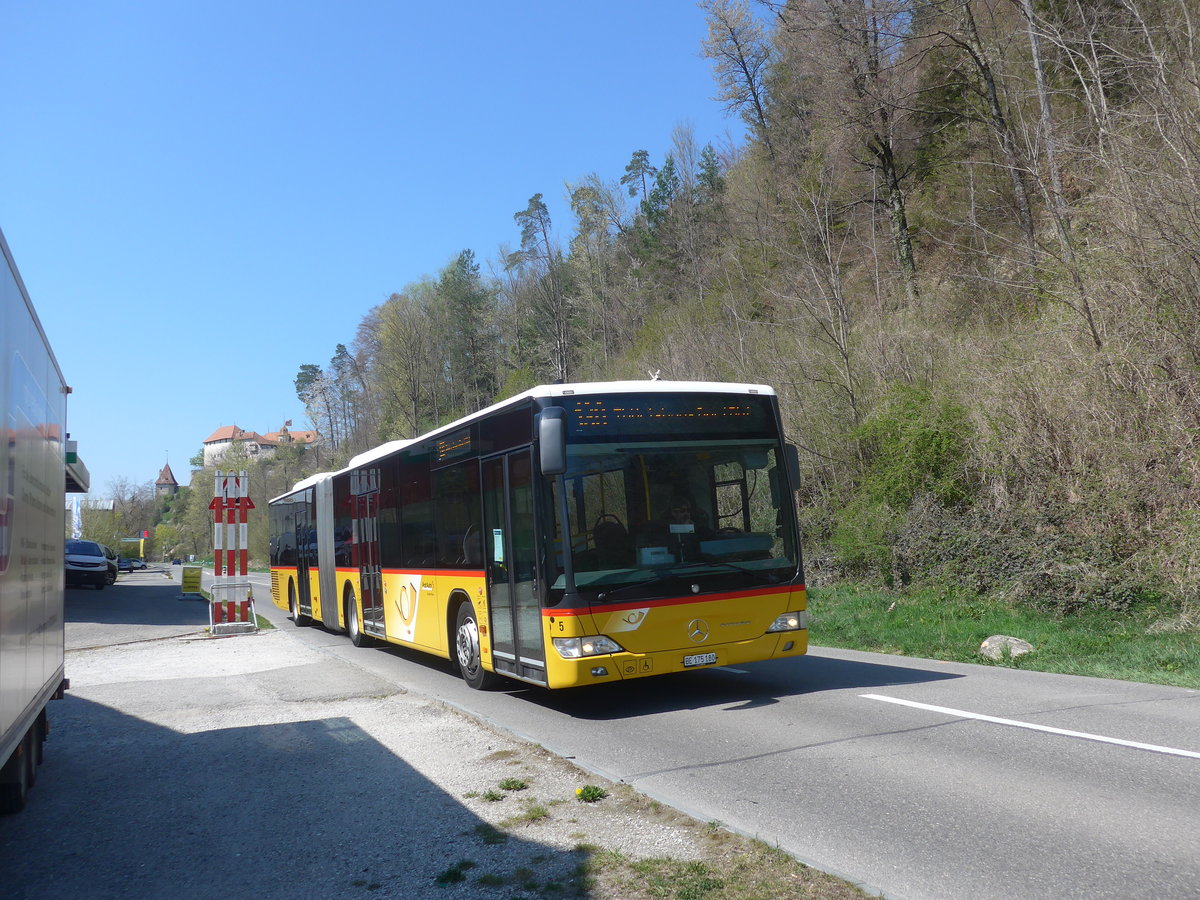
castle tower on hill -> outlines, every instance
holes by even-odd
[[[156,496],[174,495],[178,492],[179,486],[174,476],[168,463],[164,465],[155,483]]]

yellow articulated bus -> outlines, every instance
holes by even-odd
[[[492,688],[502,676],[554,689],[799,655],[807,651],[806,598],[794,503],[799,471],[795,448],[784,442],[775,392],[762,385],[650,381],[540,386],[416,439],[388,443],[356,457],[341,471],[312,476],[270,503],[272,596],[299,626],[314,621],[347,634],[357,647],[375,638],[451,659],[471,688]]]

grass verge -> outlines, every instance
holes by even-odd
[[[592,801],[579,803],[584,789],[570,789],[572,777],[549,776],[548,788],[561,796],[522,802],[523,812],[494,823],[482,822],[463,835],[478,845],[462,844],[463,860],[436,876],[438,886],[469,880],[478,888],[472,896],[502,900],[724,900],[847,900],[869,896],[854,884],[802,864],[786,852],[761,841],[726,830],[719,822],[704,823],[642,795],[628,785],[587,785]],[[678,841],[684,847],[680,857],[638,855],[609,847],[607,838],[631,830],[660,830],[665,842]],[[570,850],[549,851],[558,840],[542,830],[556,819],[548,810],[556,809],[559,824],[571,828],[569,839],[576,842]],[[546,850],[530,857],[526,849],[530,841],[546,841]],[[492,846],[508,844],[510,837],[516,839],[500,857],[488,852]],[[486,801],[486,794],[474,790],[466,798]],[[566,801],[561,795],[565,785],[575,799]],[[575,775],[568,763],[561,774]]]
[[[704,860],[682,860],[667,858],[634,859],[615,851],[590,848],[586,861],[580,866],[582,896],[626,900],[656,900],[661,897],[676,900],[791,900],[795,898],[818,898],[822,900],[845,900],[869,896],[854,885],[801,864],[785,852],[761,842],[722,833],[711,835]]]
[[[933,589],[915,589],[902,593],[856,584],[809,590],[810,638],[814,645],[1010,667],[1022,669],[1200,688],[1200,643],[1196,631],[1164,627],[1174,613],[1147,604],[1127,611],[1086,610],[1066,616],[1057,616],[992,600]],[[1034,645],[1034,653],[994,663],[977,654],[982,641],[995,633],[1021,638]]]

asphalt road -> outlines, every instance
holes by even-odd
[[[150,563],[146,569],[121,573],[116,583],[100,591],[90,587],[67,588],[65,592],[65,618],[72,626],[66,630],[66,650],[70,651],[142,640],[148,640],[192,633],[208,624],[207,605],[199,602],[165,603],[161,592],[126,590],[131,585],[162,586],[168,576],[178,581],[180,568]]]
[[[817,648],[806,658],[553,693],[516,685],[511,690],[481,693],[468,690],[443,661],[393,648],[352,648],[345,636],[312,627],[298,630],[310,647],[352,662],[375,675],[455,705],[705,821],[716,821],[784,848],[803,860],[896,898],[1200,898],[1200,691]],[[295,627],[269,600],[268,576],[255,576],[260,612],[282,627]]]
[[[51,733],[29,804],[21,814],[0,817],[0,896],[7,900],[168,900],[338,898],[401,898],[405,900],[508,900],[514,896],[558,896],[597,847],[647,857],[690,859],[701,828],[689,820],[645,817],[636,803],[579,803],[575,792],[595,778],[532,745],[515,740],[318,647],[305,646],[308,635],[292,628],[215,640],[205,634],[207,604],[178,600],[179,588],[160,573],[138,573],[103,591],[69,590],[66,595],[67,669],[72,688],[50,708]],[[493,798],[485,794],[517,775],[530,789]],[[622,887],[587,889],[596,900],[620,900]],[[537,803],[555,811],[532,820],[522,813]]]

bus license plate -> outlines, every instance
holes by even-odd
[[[683,657],[683,666],[689,667],[714,664],[717,660],[717,654],[714,652],[702,654],[691,655]]]

